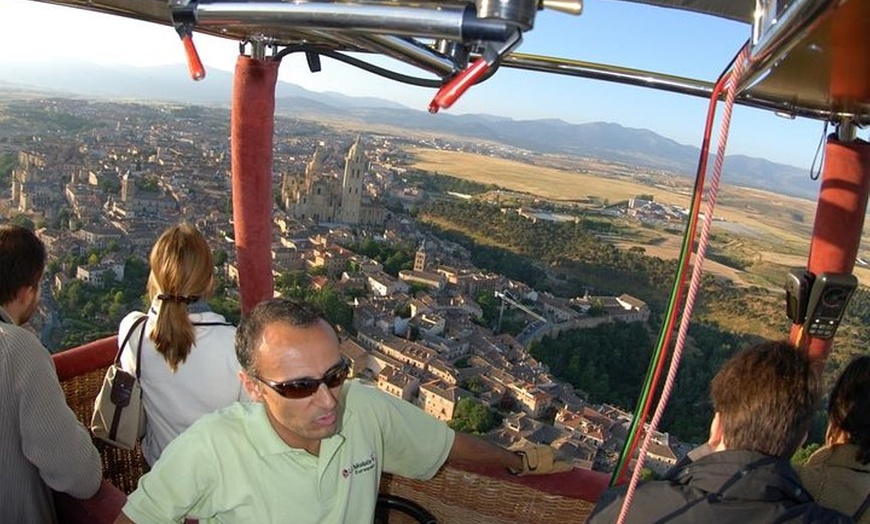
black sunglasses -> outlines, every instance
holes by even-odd
[[[301,399],[314,395],[318,390],[321,384],[325,384],[329,388],[335,388],[341,386],[348,377],[350,370],[350,362],[346,357],[342,356],[340,362],[328,370],[321,379],[307,378],[295,379],[282,382],[276,382],[264,379],[255,375],[252,376],[269,387],[283,397],[291,399]]]

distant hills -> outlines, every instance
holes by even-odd
[[[541,152],[581,156],[692,175],[699,155],[698,147],[681,144],[646,129],[628,128],[615,123],[600,122],[572,124],[556,119],[516,120],[488,115],[462,115],[440,114],[436,116],[384,99],[369,97],[353,97],[331,92],[321,93],[309,91],[294,84],[279,81],[276,93],[276,107],[279,112],[307,117],[340,116],[345,119],[415,130],[478,138]],[[209,105],[229,105],[231,96],[232,73],[210,68],[205,81],[191,82],[184,65],[143,68],[66,62],[54,64],[0,64],[0,88],[35,88],[70,94],[118,99],[139,99]],[[810,180],[808,170],[741,155],[730,155],[726,159],[724,181],[731,184],[768,190],[799,197],[816,199],[819,182]]]

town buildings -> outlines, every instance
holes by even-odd
[[[630,416],[620,409],[588,403],[582,392],[560,382],[528,353],[529,344],[546,334],[611,322],[646,322],[650,312],[644,303],[630,296],[559,298],[473,266],[467,248],[424,233],[409,217],[391,221],[379,203],[381,194],[407,194],[410,188],[387,162],[398,154],[387,138],[368,138],[369,152],[358,136],[344,155],[334,153],[348,137],[330,137],[333,154],[314,137],[283,137],[276,141],[276,165],[280,167],[280,193],[273,211],[272,266],[276,280],[298,272],[312,277],[304,281],[311,290],[340,293],[343,300],[354,303],[353,332],[342,338],[341,349],[352,360],[354,376],[416,405],[442,420],[451,420],[465,398],[506,414],[505,421],[488,436],[506,444],[527,440],[550,444],[564,450],[581,467],[607,468],[612,454],[621,445]],[[60,293],[70,284],[100,287],[125,279],[124,260],[134,257],[144,260],[161,229],[182,219],[192,222],[206,235],[213,250],[224,254],[216,269],[232,295],[238,276],[228,200],[230,186],[225,138],[198,119],[172,117],[178,107],[124,107],[108,104],[102,113],[88,104],[63,107],[111,123],[77,135],[74,146],[61,139],[36,140],[22,145],[7,197],[10,207],[45,224],[38,232],[61,269],[49,276]],[[498,291],[537,315],[518,336],[494,333],[485,323],[481,297],[494,297]],[[384,264],[347,248],[362,237],[388,247],[402,243],[417,247],[412,267],[388,273]],[[663,464],[673,459],[666,449],[655,449]],[[343,169],[335,168],[335,156],[341,156]],[[656,441],[670,450],[668,438]]]

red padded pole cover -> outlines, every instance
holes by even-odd
[[[870,184],[870,145],[862,141],[843,143],[833,138],[827,138],[822,178],[808,260],[808,270],[814,274],[829,273],[852,273],[860,242],[868,199],[868,188]],[[822,365],[829,355],[833,339],[819,339],[806,335],[810,357]],[[797,339],[799,328],[795,325],[792,330],[792,341]]]
[[[831,49],[830,77],[829,86],[834,107],[856,112],[854,104],[870,102],[870,39],[866,38],[870,30],[870,2],[849,1],[842,4],[833,12],[829,45]]]
[[[238,58],[235,71],[231,117],[232,191],[234,226],[242,310],[243,315],[259,302],[273,296],[273,286],[271,252],[271,221],[272,199],[271,193],[272,147],[274,124],[274,99],[279,63],[254,59],[243,55]]]

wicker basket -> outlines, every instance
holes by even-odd
[[[381,492],[406,498],[419,504],[435,516],[440,524],[475,524],[522,523],[532,524],[569,523],[585,523],[595,504],[581,499],[554,495],[520,484],[446,466],[432,479],[425,481],[416,481],[385,474],[381,484]]]
[[[135,490],[139,479],[147,469],[139,444],[133,451],[123,450],[94,439],[95,444],[101,455],[104,473],[104,477],[121,490],[128,494]],[[68,404],[82,423],[89,426],[93,411],[95,399],[101,387],[108,365],[74,377],[65,379],[61,382]]]

